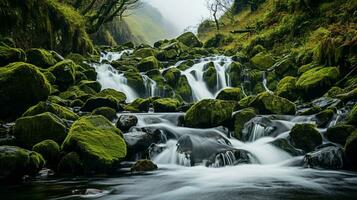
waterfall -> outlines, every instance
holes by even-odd
[[[156,81],[155,81],[143,73],[141,75],[143,79],[145,88],[146,96],[151,97],[155,97],[153,96],[157,95],[156,89],[157,91],[157,85]]]
[[[267,86],[267,82],[266,73],[268,72],[264,71],[262,77],[263,75],[262,80],[262,84],[266,92],[273,93]]]

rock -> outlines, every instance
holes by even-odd
[[[186,76],[181,76],[178,82],[176,89],[176,94],[180,95],[183,99],[183,100],[187,102],[191,102],[193,101],[192,96],[192,91],[190,86],[188,82],[188,80]]]
[[[62,90],[66,89],[75,82],[76,66],[74,62],[70,60],[65,60],[60,62],[59,62],[55,65],[53,67],[49,68],[49,71],[56,77],[56,81],[55,82]]]
[[[116,124],[116,127],[120,129],[120,130],[124,132],[128,132],[129,131],[131,127],[136,126],[137,122],[138,122],[138,118],[136,116],[132,115],[121,115],[118,120]]]
[[[99,107],[101,108],[97,108],[93,110],[91,114],[94,115],[100,115],[106,118],[110,121],[113,121],[116,117],[117,119],[116,111],[115,109],[107,107]]]
[[[51,53],[43,49],[38,49],[35,48],[31,49],[26,52],[27,56],[27,62],[33,64],[42,68],[46,69],[56,64],[56,60],[55,59]]]
[[[90,112],[97,108],[103,107],[107,107],[115,109],[117,111],[119,111],[119,107],[118,103],[115,98],[108,96],[110,97],[92,97],[87,100],[81,109],[83,111]]]
[[[165,80],[171,87],[175,87],[177,84],[179,80],[181,75],[181,71],[178,69],[174,67],[172,68],[171,68],[163,72],[163,76]]]
[[[14,62],[24,62],[26,58],[25,52],[22,49],[14,48],[6,46],[0,46],[0,67],[8,64]]]
[[[46,162],[46,165],[51,167],[55,166],[58,161],[59,156],[60,152],[60,148],[58,144],[55,141],[51,140],[45,140],[33,146],[32,150],[42,155]]]
[[[158,130],[154,131],[150,131],[144,132],[139,131],[131,132],[124,134],[124,138],[127,145],[128,154],[127,155],[127,159],[132,160],[136,160],[141,157],[144,158],[148,156],[148,152],[149,148],[152,144],[156,144],[160,142],[161,136],[161,132]]]
[[[245,108],[249,107],[250,103],[257,97],[253,95],[249,95],[251,96],[247,96],[241,99],[238,104],[239,104],[240,108]]]
[[[60,118],[53,114],[48,112],[47,112],[33,116],[22,117],[16,120],[14,128],[14,135],[18,144],[22,146],[30,148],[34,145],[44,140],[48,139],[52,139],[58,143],[62,143],[62,141],[66,138],[68,130],[64,122]]]
[[[234,124],[234,135],[237,139],[241,140],[242,132],[242,131],[244,128],[245,123],[246,123],[256,116],[255,110],[251,108],[245,108],[233,114]]]
[[[344,152],[342,148],[340,147],[332,146],[328,146],[319,149],[313,152],[306,154],[304,158],[305,165],[308,167],[315,168],[333,169],[335,170],[342,169],[344,166]]]
[[[287,139],[283,138],[278,138],[280,139],[277,139],[270,143],[277,147],[283,150],[293,156],[298,156],[303,155],[303,151],[297,149],[292,146]]]
[[[0,146],[0,179],[21,179],[25,175],[34,175],[41,170],[44,165],[44,161],[41,155],[35,152],[26,150],[19,147],[13,146]]]
[[[24,117],[37,115],[42,113],[49,112],[54,114],[61,118],[68,120],[73,120],[73,121],[79,118],[79,116],[72,111],[65,107],[59,105],[55,103],[52,103],[48,101],[46,102],[40,102],[36,105],[29,108],[22,116]]]
[[[12,63],[4,67],[0,67],[0,118],[10,118],[17,117],[20,115],[30,107],[43,100],[46,100],[50,93],[50,85],[43,74],[34,66],[26,63],[19,62],[15,63]]]
[[[142,48],[137,50],[132,54],[136,57],[145,58],[152,56],[154,56],[154,58],[157,54],[157,53],[154,49],[150,48]]]
[[[357,88],[352,89],[351,91],[344,93],[335,95],[337,96],[334,96],[344,101],[345,102],[351,101],[352,100],[356,100],[357,98]]]
[[[62,145],[62,150],[66,152],[76,152],[80,157],[86,172],[106,172],[109,170],[117,168],[122,160],[124,159],[127,153],[126,145],[120,130],[115,127],[111,122],[102,116],[85,116],[78,119],[72,126],[65,140]]]
[[[348,162],[348,167],[353,169],[356,170],[357,170],[357,160],[355,154],[356,156],[357,148],[357,131],[354,131],[347,139],[346,143],[344,147],[346,155],[346,158]]]
[[[146,72],[152,70],[158,69],[160,68],[160,64],[158,60],[155,57],[151,56],[146,58],[145,58],[141,60],[139,64],[136,66],[139,71],[142,72]]]
[[[280,81],[278,84],[276,92],[276,95],[285,98],[289,100],[294,101],[297,99],[298,95],[297,93],[296,82],[297,81],[295,77],[289,76],[287,76],[280,80]]]
[[[355,104],[349,114],[348,119],[348,123],[352,125],[356,125],[357,123],[357,104]]]
[[[305,99],[310,99],[321,96],[326,93],[337,80],[338,80],[339,76],[339,69],[335,67],[317,67],[312,69],[311,69],[301,75],[296,83],[296,85],[297,89],[301,91],[302,94]]]
[[[261,52],[257,54],[252,58],[251,57],[251,62],[257,69],[262,70],[266,70],[272,67],[275,62],[273,56],[269,53],[263,52]]]
[[[86,92],[87,90],[91,90],[95,92],[92,93],[97,93],[101,91],[102,86],[101,85],[98,81],[93,81],[83,80],[79,82],[79,85],[78,83],[80,89]],[[86,93],[90,93],[92,92],[88,92]]]
[[[208,89],[212,92],[216,91],[217,83],[217,73],[213,62],[207,63],[204,67],[203,79],[208,87]]]
[[[84,103],[83,101],[79,99],[77,99],[73,100],[70,104],[70,107],[74,108],[75,107],[81,107],[85,104]]]
[[[70,175],[82,174],[83,172],[84,167],[79,155],[75,152],[71,152],[62,157],[57,167],[57,169],[58,173],[63,174],[72,174]]]
[[[144,81],[141,74],[139,72],[131,70],[124,72],[124,75],[127,80],[128,85],[132,87],[133,89],[139,93],[145,91],[145,88]]]
[[[290,101],[289,100],[275,95],[268,92],[264,92],[257,95],[254,100],[252,100],[249,104],[249,106],[258,109],[259,113],[262,114],[284,114],[291,115],[295,114],[296,110],[296,108],[295,104]]]
[[[315,148],[316,147],[322,144],[322,137],[318,131],[316,130],[314,125],[310,124],[296,124],[291,130],[289,134],[293,145],[298,148],[304,150],[305,152],[309,152],[314,150]]]
[[[329,141],[340,144],[343,146],[345,145],[347,138],[351,135],[354,130],[357,128],[351,125],[344,124],[340,124],[333,127],[328,128],[326,133],[326,137],[327,137]]]
[[[185,45],[189,47],[202,47],[203,45],[204,44],[200,41],[199,40],[192,32],[187,32],[185,33],[184,33],[177,38],[177,40],[181,42]]]
[[[126,100],[126,95],[122,92],[120,92],[116,90],[108,88],[109,89],[105,89],[99,92],[96,96],[101,97],[108,97],[110,96],[117,100],[117,102],[122,103],[124,103]]]
[[[223,124],[227,120],[231,119],[233,110],[235,106],[234,103],[221,100],[205,99],[198,102],[190,108],[187,112],[185,116],[184,121],[185,126],[196,128],[205,128],[216,127]]]
[[[137,111],[148,112],[150,107],[152,106],[154,100],[158,99],[160,97],[153,97],[151,98],[145,98],[147,99],[139,98],[135,99],[130,105],[131,106],[137,110]]]
[[[218,94],[216,98],[216,99],[225,100],[239,101],[243,98],[246,97],[240,88],[228,88],[221,90]]]
[[[131,171],[134,172],[141,172],[150,171],[154,171],[158,169],[158,166],[155,164],[150,160],[139,160],[131,167]]]
[[[180,104],[180,103],[177,99],[167,98],[162,98],[155,100],[153,103],[154,111],[157,112],[176,112],[178,107]]]
[[[318,128],[319,127],[325,127],[333,118],[333,117],[335,114],[334,110],[330,108],[326,109],[316,114],[315,116]]]

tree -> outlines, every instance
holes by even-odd
[[[232,12],[231,5],[232,7],[233,1],[234,0],[206,0],[207,7],[211,13],[215,22],[217,31],[218,30],[220,30],[219,17],[219,15],[225,14],[232,20],[234,16]]]

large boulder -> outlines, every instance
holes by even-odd
[[[139,160],[131,167],[131,171],[136,172],[134,171],[138,172],[153,171],[158,169],[158,166],[155,164],[150,160]]]
[[[241,140],[242,135],[242,131],[244,128],[245,123],[246,123],[256,116],[256,113],[254,109],[250,108],[245,108],[233,114],[234,124],[234,135],[237,139]]]
[[[57,163],[60,153],[60,148],[58,144],[55,141],[51,140],[45,140],[41,142],[40,142],[33,146],[32,150],[42,155],[43,158],[45,159],[46,163],[47,166],[52,167]]]
[[[94,115],[100,115],[106,118],[110,121],[112,121],[117,117],[116,112],[116,110],[112,108],[106,107],[99,107],[101,108],[97,108],[93,110],[91,114]]]
[[[251,62],[255,68],[259,69],[260,70],[266,70],[272,67],[275,62],[273,56],[269,53],[263,52],[261,52],[257,54],[252,58],[251,57]]]
[[[102,107],[107,107],[115,109],[117,111],[119,111],[119,107],[118,103],[115,98],[108,96],[110,97],[92,97],[87,100],[81,109],[82,111],[91,112],[96,109]]]
[[[122,92],[112,89],[108,88],[109,89],[105,89],[99,92],[96,96],[101,97],[108,97],[110,96],[117,100],[120,103],[124,103],[126,100],[126,95]]]
[[[292,101],[294,101],[296,100],[298,96],[296,87],[296,83],[297,79],[295,77],[289,76],[287,76],[280,80],[280,81],[278,84],[276,92],[276,95],[288,99]]]
[[[58,143],[62,143],[62,141],[66,138],[68,130],[64,122],[58,117],[51,113],[48,112],[33,116],[22,117],[16,120],[14,128],[14,135],[16,138],[17,143],[21,146],[25,147],[30,148],[37,143],[47,139],[52,139]]]
[[[79,155],[75,152],[70,152],[63,156],[59,162],[57,168],[57,172],[61,174],[71,174],[69,175],[83,174],[83,168],[84,170],[83,164]]]
[[[345,157],[344,153],[343,148],[334,146],[327,146],[317,149],[316,151],[306,154],[304,158],[305,165],[308,167],[315,168],[333,169],[337,170],[338,169],[342,169],[344,166],[344,157]]]
[[[254,100],[252,100],[249,104],[249,106],[258,109],[259,113],[262,114],[288,114],[292,115],[296,113],[296,108],[295,104],[287,99],[277,96],[268,92],[264,92],[257,95]]]
[[[96,81],[83,80],[78,83],[80,89],[90,94],[94,94],[100,92],[102,87],[100,83],[97,81]]]
[[[215,68],[215,66],[213,62],[208,62],[204,67],[203,79],[208,87],[208,88],[211,92],[215,92],[217,88],[217,72]],[[195,72],[194,70],[193,72]]]
[[[180,103],[177,99],[167,98],[162,98],[155,100],[153,103],[153,105],[155,112],[176,112],[178,107],[179,107]]]
[[[137,69],[141,72],[146,72],[151,70],[155,70],[156,68],[156,70],[160,68],[160,64],[158,60],[153,56],[149,56],[151,57],[147,57],[141,60],[140,63],[138,63],[136,67],[137,67]]]
[[[26,56],[23,50],[21,49],[14,48],[6,46],[0,46],[0,67],[8,64],[14,62],[24,62],[26,58]]]
[[[163,72],[163,76],[167,84],[168,83],[171,87],[175,87],[177,84],[179,80],[181,75],[181,71],[175,67],[174,67],[172,68],[171,68]]]
[[[86,172],[91,172],[95,171],[104,172],[118,167],[120,162],[124,159],[127,153],[126,145],[120,130],[115,127],[109,120],[101,116],[84,116],[77,120],[72,126],[68,135],[62,145],[62,150],[66,152],[76,152],[80,157]]]
[[[220,100],[209,99],[205,99],[198,102],[189,109],[186,114],[184,120],[185,126],[196,128],[207,128],[219,126],[228,120],[231,119],[233,110],[235,106],[234,103],[226,101]]]
[[[55,59],[51,53],[43,49],[40,49],[35,48],[31,49],[26,52],[27,56],[27,62],[33,64],[42,68],[48,68],[56,64],[56,60]]]
[[[157,54],[157,52],[152,48],[141,48],[137,50],[132,54],[136,57],[145,58],[152,56],[154,56],[154,58]]]
[[[131,127],[136,126],[136,125],[138,122],[138,118],[136,116],[132,115],[121,115],[118,120],[116,124],[116,127],[120,129],[120,130],[124,132],[128,132],[129,131]]]
[[[49,112],[54,114],[61,118],[68,120],[74,120],[78,119],[79,116],[69,109],[58,104],[47,101],[46,102],[42,101],[43,102],[40,102],[34,106],[30,107],[22,116],[24,117],[37,115],[42,113]]]
[[[219,92],[216,98],[216,99],[225,100],[239,101],[246,96],[244,95],[243,91],[239,88],[226,88]]]
[[[311,69],[301,75],[297,81],[296,84],[297,89],[300,90],[300,91],[305,99],[310,99],[321,96],[326,93],[337,80],[338,80],[339,76],[339,69],[336,67],[317,67],[312,69]]]
[[[192,32],[187,32],[185,33],[184,33],[177,38],[177,40],[184,44],[185,45],[189,47],[202,47],[203,45],[204,44],[200,41],[199,40]]]
[[[21,179],[25,175],[34,175],[41,170],[44,165],[44,161],[41,155],[35,152],[26,150],[19,147],[13,146],[0,146],[0,179]]]
[[[326,133],[326,137],[332,142],[337,143],[343,145],[345,145],[347,139],[356,128],[355,126],[344,124],[340,124],[342,125],[337,125],[333,127],[328,128]]]
[[[52,67],[48,69],[56,78],[55,83],[63,89],[65,89],[69,86],[75,83],[76,64],[73,61],[69,60],[63,60]]]
[[[303,150],[307,152],[313,151],[316,147],[322,144],[322,137],[318,130],[316,130],[315,125],[311,124],[296,124],[291,130],[289,134],[293,145],[298,148]]]
[[[4,67],[0,68],[0,118],[7,118],[16,117],[22,114],[26,109],[42,100],[46,100],[50,92],[50,86],[47,80],[43,74],[34,66],[30,64],[19,62],[15,63],[12,63]]]

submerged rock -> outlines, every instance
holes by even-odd
[[[323,147],[313,152],[306,154],[304,158],[305,164],[308,167],[314,168],[335,169],[342,169],[344,166],[344,152],[342,148],[341,147],[331,146],[326,146],[328,147]]]
[[[120,129],[121,131],[125,132],[129,131],[131,127],[135,126],[138,122],[138,118],[136,116],[132,115],[121,115],[118,120],[116,124],[116,127]]]
[[[131,171],[133,172],[137,171],[135,172],[153,171],[158,169],[158,166],[150,160],[139,160],[131,167]]]
[[[128,152],[127,155],[127,159],[131,160],[132,159],[137,159],[137,156],[142,157],[147,157],[148,150],[151,145],[154,144],[158,143],[161,139],[161,134],[159,130],[154,131],[142,132],[140,131],[130,132],[123,135],[126,143]]]
[[[251,101],[249,105],[250,106],[255,108],[258,109],[260,114],[287,114],[294,115],[296,111],[296,107],[294,103],[293,103],[287,99],[277,96],[268,92],[264,92],[257,95],[254,100]]]
[[[313,151],[316,147],[322,144],[322,137],[320,133],[316,130],[315,125],[311,124],[296,124],[291,130],[289,134],[293,145],[298,148],[303,150],[307,152]]]

